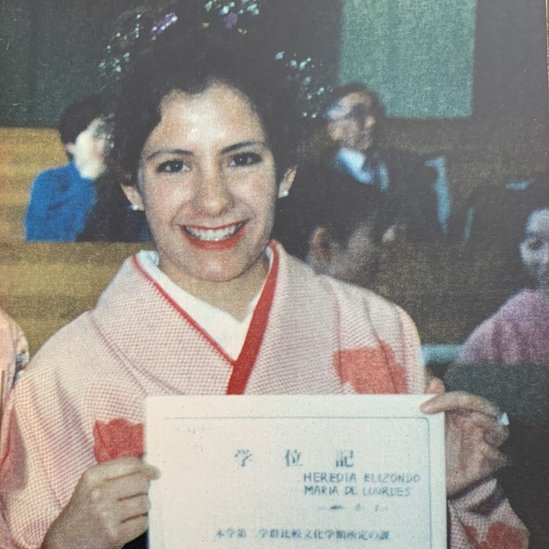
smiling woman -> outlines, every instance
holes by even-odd
[[[315,273],[270,240],[276,200],[292,187],[298,138],[295,99],[282,66],[247,34],[200,24],[198,31],[180,30],[177,15],[169,12],[153,26],[150,42],[124,70],[113,111],[113,130],[109,164],[135,207],[144,209],[157,250],[129,258],[93,308],[60,331],[44,346],[16,388],[5,415],[0,461],[0,502],[17,548],[119,547],[142,535],[147,528],[148,488],[160,471],[143,462],[144,399],[149,395],[245,394],[444,393],[439,379],[427,385],[415,325],[402,309],[370,292]],[[498,408],[480,397],[451,393],[438,395],[425,404],[425,413],[448,412],[448,489],[452,549],[472,547],[495,531],[512,532],[518,541],[511,549],[523,549],[528,536],[489,476],[506,461],[497,448],[507,437],[507,429],[497,424]]]

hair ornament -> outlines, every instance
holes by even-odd
[[[210,12],[215,11],[220,17],[225,17],[231,13],[238,16],[249,15],[256,16],[260,14],[260,9],[266,0],[208,0],[204,6],[205,12]]]
[[[178,16],[174,12],[170,12],[165,15],[160,19],[154,23],[151,29],[150,34],[150,41],[156,40],[159,35],[172,25],[178,21]]]
[[[106,47],[104,57],[100,62],[98,67],[103,78],[108,83],[117,80],[130,61],[131,56],[130,52],[142,38],[145,33],[146,26],[144,13],[138,9],[134,9],[123,14],[116,23],[116,30]]]
[[[182,28],[182,32],[203,28],[235,31],[245,36],[254,26],[254,19],[259,15],[266,0],[197,0],[184,2],[180,0],[169,0],[161,2],[151,0],[138,7],[121,15],[115,23],[115,32],[105,49],[105,56],[98,66],[106,83],[116,81],[137,51],[148,43],[157,40],[159,36],[176,24]]]
[[[284,51],[280,51],[275,54],[274,59],[284,64],[287,70],[289,80],[293,82],[298,87],[300,103],[298,106],[302,118],[315,118],[320,114],[326,95],[331,92],[331,87],[326,85],[319,80],[319,74],[324,73],[315,63],[311,57],[301,58],[295,53],[288,54]]]
[[[228,30],[235,29],[241,34],[246,34],[251,24],[251,19],[259,15],[266,0],[208,0],[204,5],[205,12],[209,15],[214,15],[221,27]],[[208,21],[206,25],[208,26],[217,21]]]
[[[164,33],[175,28],[179,32],[194,32],[204,29],[221,33],[229,32],[244,36],[257,29],[257,19],[267,0],[166,0],[162,2],[150,0],[139,7],[124,13],[115,23],[115,33],[106,48],[104,57],[98,66],[107,87],[115,83],[138,52],[155,41]],[[299,98],[299,112],[302,118],[315,118],[319,115],[325,95],[332,90],[318,80],[326,77],[325,71],[314,63],[311,57],[301,58],[295,53],[280,51],[273,55],[275,59],[284,65],[288,80],[297,87]]]

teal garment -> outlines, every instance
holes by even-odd
[[[25,216],[25,240],[30,241],[75,241],[77,237],[84,228],[88,217],[96,201],[96,191],[94,180],[81,177],[73,161],[63,166],[47,170],[39,174],[35,179],[32,185],[29,204]]]

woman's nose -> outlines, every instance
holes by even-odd
[[[197,182],[197,188],[195,196],[195,202],[197,206],[203,213],[213,216],[221,214],[233,204],[233,199],[227,179],[219,168],[209,168],[201,171],[200,177]]]

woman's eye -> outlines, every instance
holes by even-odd
[[[231,158],[230,165],[233,166],[248,166],[259,163],[261,160],[261,156],[256,153],[246,152],[244,153],[240,153],[235,155]]]
[[[187,168],[186,164],[180,160],[169,160],[159,164],[156,168],[157,173],[167,173],[180,172],[186,170]]]

